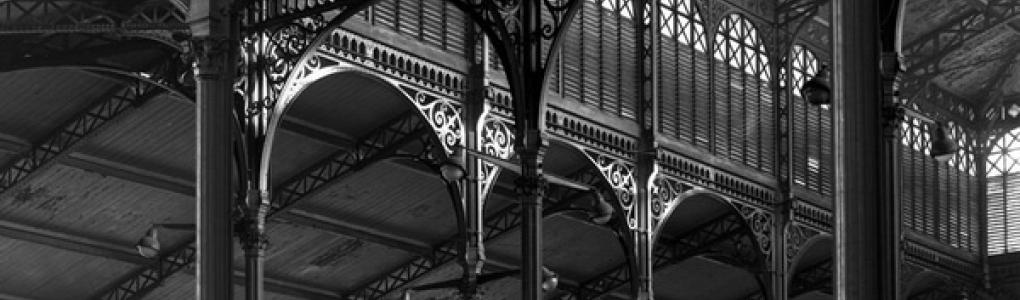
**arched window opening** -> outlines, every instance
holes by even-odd
[[[1008,132],[992,144],[986,163],[987,173],[988,226],[988,251],[989,255],[1020,252],[1020,175],[1020,133],[1020,127]]]
[[[659,2],[660,6],[661,30],[664,36],[673,38],[682,45],[691,45],[695,51],[705,52],[707,49],[703,21],[695,6],[691,0],[663,0]]]
[[[802,45],[795,45],[791,48],[790,57],[789,84],[793,87],[791,91],[793,99],[790,109],[790,116],[793,120],[792,136],[793,142],[792,152],[793,156],[793,183],[824,195],[832,195],[832,169],[834,165],[832,120],[831,113],[828,109],[808,104],[805,100],[801,98],[800,89],[820,68],[821,62],[813,52]]]
[[[720,24],[714,40],[716,48],[714,54],[715,58],[722,61],[726,61],[733,67],[742,70],[748,74],[757,76],[762,80],[767,81],[771,78],[768,66],[768,60],[764,46],[761,42],[757,29],[749,20],[737,14],[733,14],[723,19]]]
[[[696,4],[691,0],[660,0],[660,27],[663,34],[660,37],[660,80],[659,84],[660,130],[664,135],[707,150],[710,144],[711,116],[710,71],[711,57],[706,53],[708,41],[703,19]]]
[[[771,172],[773,167],[774,139],[773,93],[769,81],[771,76],[768,64],[767,54],[755,27],[750,21],[738,14],[733,14],[722,19],[713,39],[713,59],[712,83],[713,89],[711,130],[712,134],[711,151],[717,155],[749,166],[765,172]]]

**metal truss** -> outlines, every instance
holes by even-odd
[[[389,158],[404,146],[415,141],[420,141],[424,145],[431,144],[430,139],[424,135],[431,132],[427,123],[414,111],[408,111],[370,133],[353,145],[353,148],[340,150],[288,180],[277,187],[271,204],[270,215],[280,211],[329,183],[337,180],[382,159]]]
[[[1008,22],[1020,14],[1020,3],[1009,0],[991,0],[986,3],[984,9],[975,10],[955,18],[926,34],[919,37],[903,47],[903,55],[908,59],[907,70],[909,74],[929,79],[940,73],[939,64],[943,58],[974,37],[992,28]]]
[[[317,164],[289,180],[276,190],[281,192],[272,200],[273,205],[267,217],[273,217],[300,199],[331,182],[357,171],[371,163],[389,156],[410,142],[421,139],[430,130],[427,124],[412,111],[392,120],[358,140],[352,149],[344,149]],[[92,299],[135,299],[149,293],[164,280],[181,269],[165,269],[157,265],[142,269],[129,274],[112,286],[104,290]],[[181,258],[180,263],[186,265],[194,263],[195,255],[184,255],[195,252],[194,243],[167,253],[165,257]],[[121,295],[114,298],[110,295]]]
[[[1009,21],[1020,15],[1020,3],[1008,0],[993,0],[986,3],[983,9],[973,10],[951,20],[941,27],[919,37],[903,47],[902,53],[906,59],[907,75],[902,78],[901,89],[908,99],[913,99],[923,110],[943,115],[960,124],[975,125],[975,119],[987,113],[987,109],[976,109],[963,100],[929,83],[932,79],[943,72],[940,63],[943,59],[965,43],[984,32],[997,26],[1010,26]]]
[[[146,267],[141,268],[135,272],[123,277],[112,285],[105,288],[98,295],[88,298],[96,300],[120,300],[137,299],[141,296],[150,292],[160,285],[165,279],[180,271],[190,265],[195,261],[197,252],[193,242],[189,241],[175,249],[171,249],[168,254],[160,257],[157,263]]]
[[[188,33],[188,27],[186,23],[187,13],[187,2],[177,0],[155,1],[145,1],[126,10],[121,2],[85,0],[9,0],[0,3],[0,15],[4,16],[0,21],[0,34],[35,34],[80,33],[129,35],[144,35],[161,34],[170,39],[169,32]]]
[[[448,239],[439,246],[434,248],[430,254],[416,258],[410,262],[393,270],[364,286],[356,289],[346,295],[345,299],[374,300],[381,299],[386,295],[396,291],[407,284],[423,277],[439,267],[455,260],[459,240],[456,236]],[[520,227],[523,221],[521,207],[515,204],[507,207],[489,216],[485,216],[483,239],[486,243]],[[586,169],[569,177],[583,183],[593,184],[602,179],[600,174],[592,169]],[[543,214],[548,215],[558,211],[570,205],[571,200],[561,200],[545,207]]]
[[[808,267],[794,274],[791,280],[790,298],[795,298],[800,295],[813,291],[819,291],[832,294],[832,276],[833,272],[832,265],[832,259],[830,258]]]
[[[86,108],[67,121],[41,141],[0,170],[0,194],[7,193],[37,171],[51,165],[58,158],[71,152],[84,139],[96,133],[112,120],[119,117],[132,108],[140,105],[153,98],[165,93],[162,87],[141,81],[137,81],[129,87],[115,89],[101,96],[99,100]],[[159,78],[173,75],[157,72],[153,76]],[[177,63],[172,61],[168,64]]]
[[[653,269],[660,269],[706,252],[715,247],[732,244],[737,245],[745,245],[736,247],[756,251],[755,247],[749,245],[743,240],[750,234],[741,215],[735,212],[731,212],[713,219],[689,231],[681,237],[675,240],[668,240],[663,237],[656,243],[653,252]],[[630,282],[630,271],[627,265],[623,264],[601,274],[592,279],[582,283],[578,289],[580,294],[574,296],[580,299],[593,299],[611,292]],[[743,258],[755,254],[751,253],[742,253],[737,255],[742,262],[734,264],[740,267],[752,264],[751,260]]]

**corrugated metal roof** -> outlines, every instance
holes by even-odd
[[[188,197],[155,188],[62,165],[56,165],[7,193],[0,200],[0,217],[61,232],[98,237],[131,245],[145,234],[145,230],[154,222],[190,223],[194,220],[194,201]],[[172,235],[165,235],[160,237],[163,243],[178,243],[178,239]]]
[[[372,278],[383,274],[413,258],[405,252],[353,238],[342,237],[303,227],[282,223],[274,223],[267,227],[269,244],[265,255],[266,276],[296,282],[300,282],[312,286],[338,291],[345,291],[362,284],[368,278]],[[236,257],[235,265],[242,263],[241,257]]]
[[[0,100],[0,132],[33,141],[40,140],[90,104],[100,100],[100,96],[112,89],[116,84],[82,72],[65,69],[35,69],[21,71],[0,73],[0,88],[3,92],[3,96]]]
[[[456,221],[452,205],[445,186],[437,176],[433,177],[415,171],[391,161],[384,161],[368,167],[314,194],[311,198],[302,200],[296,206],[308,210],[391,232],[398,232],[436,246],[454,234]]]
[[[545,219],[543,223],[543,252],[545,264],[566,278],[581,280],[594,277],[600,273],[611,269],[626,262],[626,258],[620,244],[609,228],[600,228],[563,215],[556,215]],[[521,260],[520,252],[521,232],[518,228],[486,243],[486,248],[493,256],[504,257],[510,260],[515,264]]]
[[[0,237],[0,287],[0,291],[13,291],[17,294],[29,295],[37,299],[58,299],[79,300],[85,295],[93,294],[132,269],[133,265],[110,259],[91,256],[31,243]]]
[[[196,146],[195,108],[193,104],[166,95],[152,100],[117,121],[106,130],[89,140],[87,148],[89,152],[102,153],[104,157],[126,164],[147,166],[157,168],[163,173],[194,178]]]

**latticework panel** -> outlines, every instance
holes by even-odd
[[[833,153],[833,140],[832,111],[827,105],[817,106],[810,104],[800,96],[800,87],[808,80],[817,73],[821,63],[813,52],[800,45],[795,45],[792,49],[790,60],[790,70],[792,89],[791,113],[793,120],[793,125],[791,129],[791,138],[793,142],[791,154],[792,156],[793,182],[801,186],[824,195],[832,195],[834,158]]]
[[[991,146],[987,161],[988,237],[988,254],[993,255],[1020,251],[1020,198],[1020,193],[1015,192],[1020,189],[1020,154],[1020,129],[1013,129],[994,142]]]
[[[705,34],[704,22],[697,6],[691,0],[660,0],[660,25],[661,29],[659,57],[660,79],[659,83],[660,91],[659,107],[660,129],[662,134],[705,149],[709,148],[709,122],[710,112],[708,108],[711,100],[709,96],[710,76],[709,57],[707,53],[707,38]]]
[[[748,19],[736,14],[724,18],[719,25],[714,38],[712,82],[713,91],[711,148],[715,154],[766,172],[771,172],[775,147],[773,94],[769,86],[771,76],[768,65],[768,58],[756,27]]]
[[[468,18],[464,12],[446,1],[416,0],[382,0],[369,9],[358,13],[361,18],[376,26],[390,30],[437,48],[450,51],[460,56],[464,56],[466,52],[465,46],[470,44],[467,35]]]
[[[632,119],[636,117],[638,78],[638,58],[636,46],[637,30],[633,19],[634,9],[631,0],[598,0],[584,2],[582,7],[570,24],[551,76],[550,90],[566,98],[576,100],[597,108],[610,114]]]

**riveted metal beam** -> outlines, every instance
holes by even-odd
[[[289,180],[285,181],[273,201],[273,206],[268,217],[272,218],[292,204],[332,182],[344,177],[374,162],[389,156],[409,143],[423,138],[429,131],[428,125],[415,113],[407,113],[393,119],[359,139],[354,149],[343,149]],[[151,267],[132,272],[95,296],[91,299],[134,299],[139,298],[150,292],[164,280],[181,269],[177,268],[162,269],[162,263],[159,268]],[[167,252],[167,256],[179,258],[179,263],[186,265],[194,263],[194,244]]]

